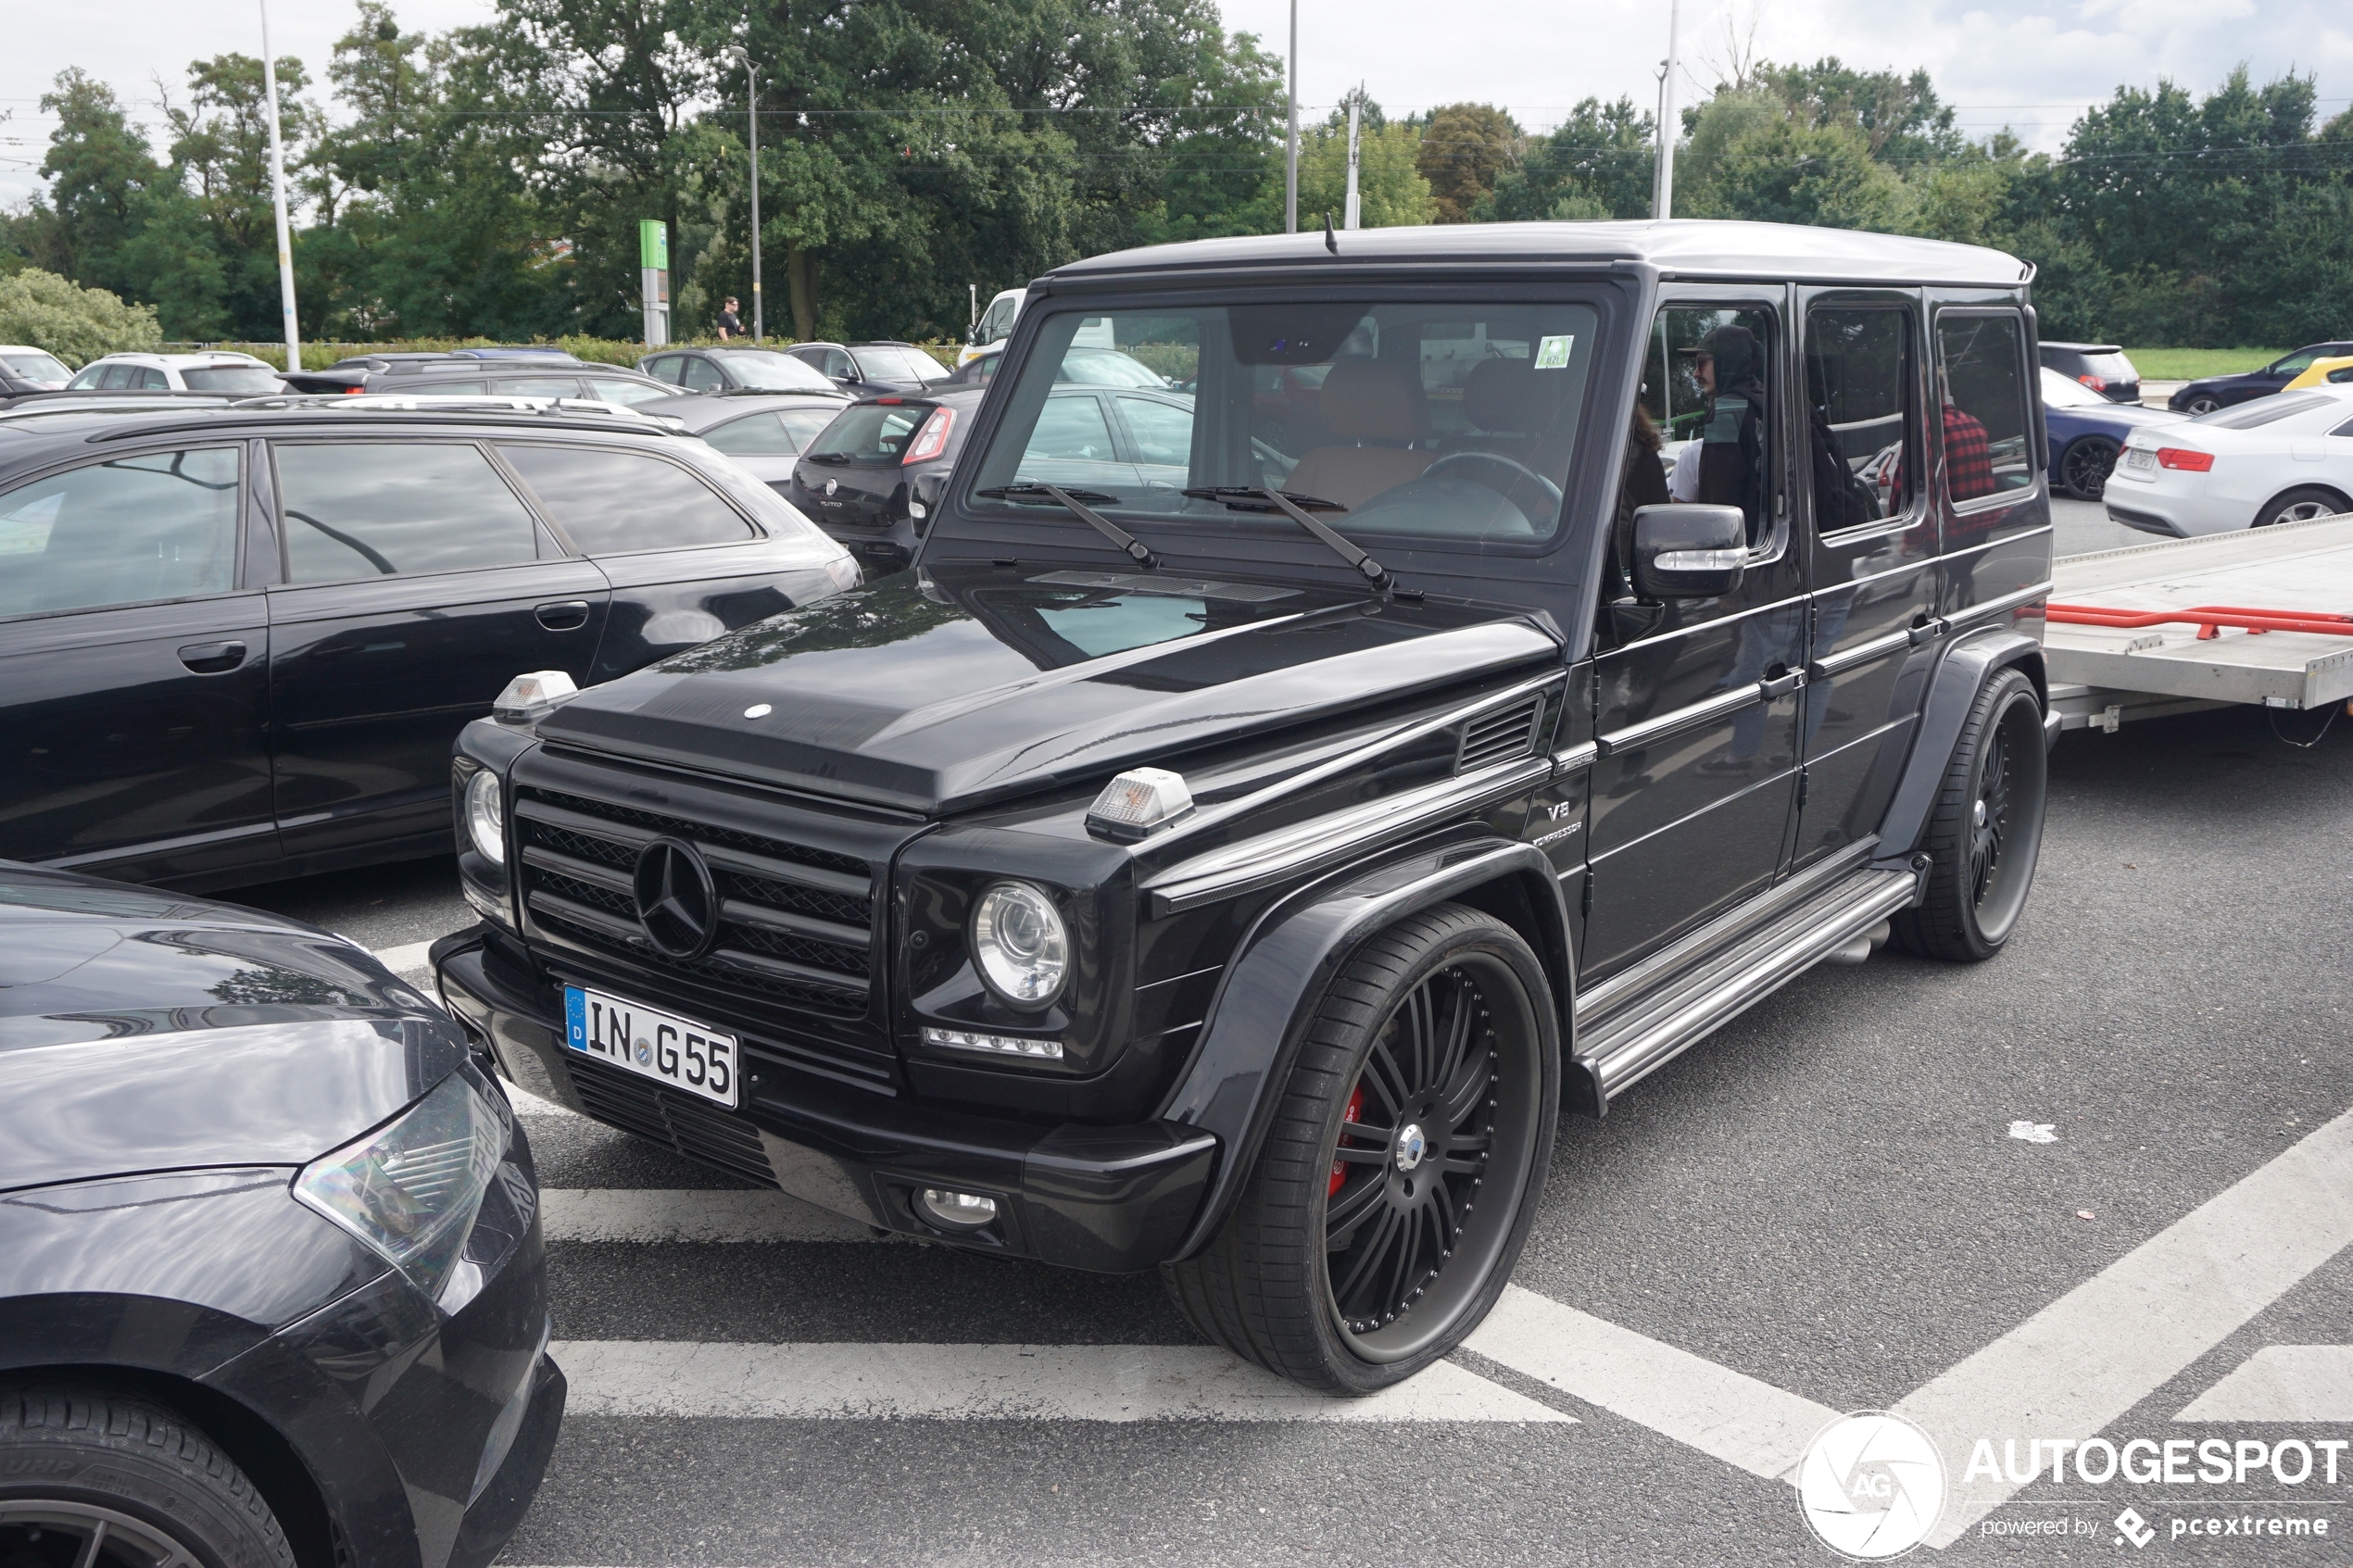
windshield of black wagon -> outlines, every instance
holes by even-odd
[[[1442,303],[1409,299],[1375,303],[1234,303],[1172,309],[1063,310],[1044,317],[1007,392],[1003,415],[963,494],[975,518],[1027,516],[1061,506],[1044,488],[1052,485],[1108,517],[1143,523],[1230,527],[1240,511],[1269,509],[1258,490],[1277,490],[1340,533],[1366,540],[1401,535],[1474,547],[1540,545],[1554,538],[1592,383],[1601,320],[1592,305],[1569,301]],[[1062,368],[1076,350],[1113,351],[1148,369],[1163,385],[1095,384],[1069,379]]]

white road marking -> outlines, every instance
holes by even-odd
[[[429,949],[434,939],[374,950],[374,957],[393,972],[405,977],[423,972],[429,968]]]
[[[1490,1316],[1465,1344],[1467,1349],[1766,1479],[1788,1480],[1816,1433],[1843,1413],[1517,1286],[1509,1286]]]
[[[2049,1144],[2057,1141],[2054,1123],[2036,1123],[2027,1120],[2015,1120],[2008,1125],[2007,1135],[2012,1139],[2040,1144]]]
[[[1433,1365],[1403,1385],[1361,1400],[1323,1397],[1214,1349],[1198,1347],[961,1345],[876,1343],[744,1344],[653,1341],[583,1341],[554,1344],[549,1350],[569,1380],[566,1416],[698,1417],[830,1420],[908,1419],[1130,1422],[1141,1421],[1569,1424],[1575,1419],[1446,1361]]]
[[[2353,1240],[2353,1111],[2328,1123],[1894,1407],[1932,1434],[1957,1476],[1978,1439],[2088,1438],[2102,1430],[2260,1311]],[[1931,1546],[1949,1546],[2020,1488],[1982,1478],[1956,1486]]]
[[[542,1188],[544,1235],[548,1241],[659,1243],[868,1242],[881,1240],[869,1225],[833,1214],[778,1190],[641,1190]]]
[[[560,1103],[541,1098],[522,1088],[501,1074],[499,1081],[517,1114],[523,1117],[577,1118],[581,1114]]]
[[[2180,1422],[2256,1422],[2353,1423],[2353,1346],[2270,1346],[2259,1349],[2175,1416]]]

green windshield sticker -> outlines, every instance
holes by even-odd
[[[1541,338],[1534,360],[1534,368],[1539,370],[1566,368],[1569,362],[1575,337],[1570,334],[1544,336]]]

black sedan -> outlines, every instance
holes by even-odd
[[[761,391],[829,394],[846,398],[849,395],[835,383],[793,355],[774,348],[749,346],[720,346],[686,349],[668,349],[645,356],[637,361],[638,369],[648,376],[687,393],[713,393],[726,391]]]
[[[483,1568],[510,1537],[537,1490],[560,1424],[566,1384],[547,1352],[550,1323],[535,1175],[527,1139],[503,1092],[450,1018],[346,940],[273,916],[22,865],[0,865],[0,1562],[40,1568],[379,1564]]]
[[[897,394],[923,394],[950,382],[952,372],[929,354],[907,343],[893,341],[851,345],[820,342],[797,344],[787,351],[792,357],[824,375],[832,383],[852,397],[866,398]]]
[[[2167,407],[2177,412],[2192,415],[2203,414],[2279,392],[2320,358],[2353,356],[2353,341],[2335,341],[2307,345],[2253,371],[2189,381],[2170,396]]]
[[[519,672],[560,671],[583,687],[856,583],[856,564],[765,484],[668,423],[609,408],[346,397],[274,400],[271,406],[14,411],[0,417],[0,856],[198,890],[449,850],[450,746]]]

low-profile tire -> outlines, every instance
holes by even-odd
[[[2047,793],[2047,768],[2042,707],[2029,676],[2012,667],[1996,674],[1982,686],[1952,752],[1922,845],[1931,862],[1923,903],[1894,917],[1893,940],[1906,952],[1951,961],[1981,962],[2002,950],[2022,911],[2038,860]]]
[[[152,1568],[294,1568],[295,1558],[275,1514],[253,1483],[232,1460],[179,1414],[147,1400],[68,1384],[0,1385],[0,1562],[64,1562],[44,1544],[63,1537],[76,1547],[69,1561],[88,1568],[138,1563]]]
[[[2219,410],[2223,405],[2218,397],[2208,394],[2200,394],[2191,397],[2183,405],[2182,411],[2189,416],[2196,417]]]
[[[1460,905],[1441,905],[1406,918],[1365,943],[1330,985],[1306,1026],[1272,1124],[1231,1213],[1199,1254],[1162,1269],[1173,1300],[1205,1337],[1277,1374],[1329,1394],[1366,1395],[1402,1381],[1453,1349],[1492,1309],[1522,1248],[1550,1158],[1559,1099],[1559,1046],[1554,1004],[1541,965],[1519,935],[1490,915]]]
[[[2118,443],[2107,437],[2092,435],[2080,438],[2065,450],[2059,463],[2061,484],[2068,494],[2079,499],[2095,502],[2101,501],[2107,479],[2113,469],[2120,449]]]
[[[2289,490],[2268,503],[2259,511],[2251,526],[2257,528],[2310,521],[2348,510],[2348,503],[2345,496],[2331,489],[2320,486],[2303,486]]]

